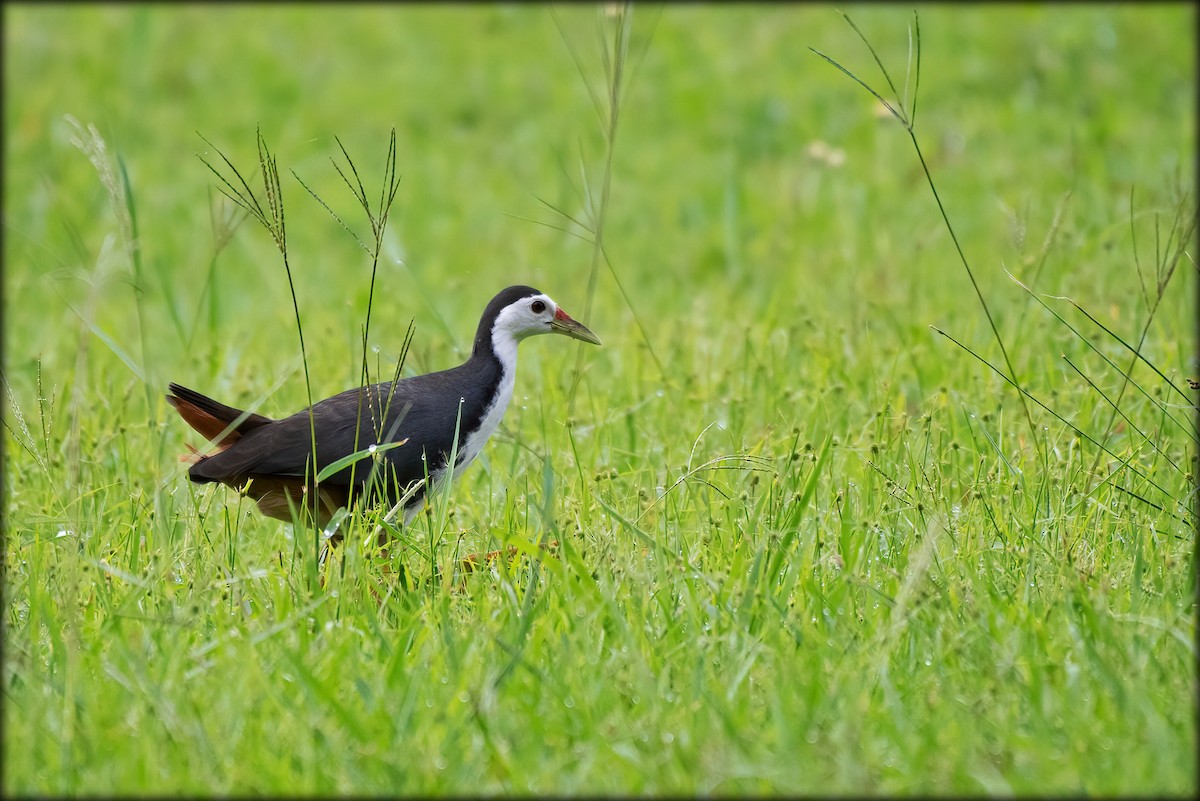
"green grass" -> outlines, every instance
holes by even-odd
[[[882,87],[871,55],[831,7],[637,7],[604,229],[594,297],[592,247],[541,201],[583,219],[582,190],[599,197],[607,151],[596,109],[562,36],[571,41],[596,87],[604,84],[594,9],[529,7],[46,7],[4,6],[4,790],[6,794],[259,793],[1002,793],[1193,794],[1196,790],[1195,499],[1195,265],[1184,255],[1151,318],[1155,266],[1172,264],[1168,233],[1181,191],[1194,198],[1195,12],[1190,6],[928,7],[921,12],[922,67],[916,136],[1023,387],[1065,420],[1031,403],[1033,435],[1016,391],[974,357],[1004,363],[904,130],[811,46]],[[292,169],[369,243],[373,235],[329,160],[344,142],[374,198],[393,126],[401,180],[375,281],[368,359],[373,375],[389,372],[415,319],[406,373],[446,368],[465,356],[480,310],[495,291],[518,281],[543,288],[605,341],[582,355],[561,338],[525,342],[514,403],[500,432],[450,495],[417,520],[387,564],[361,547],[372,520],[354,516],[343,563],[318,587],[312,543],[225,490],[191,486],[177,457],[196,438],[161,399],[169,379],[273,416],[302,408],[307,398],[287,277],[270,237],[251,221],[216,239],[210,219],[212,143],[250,174],[257,127],[278,159],[313,398],[358,383],[372,259],[291,176]],[[908,9],[848,9],[893,74],[904,75]],[[447,569],[463,554],[515,546],[523,556],[461,578]],[[112,176],[99,175],[64,115],[96,126]],[[1133,359],[1116,337],[1135,346],[1166,378]],[[530,559],[545,538],[559,541],[554,553]]]

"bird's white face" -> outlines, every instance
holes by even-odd
[[[600,340],[590,331],[559,308],[548,295],[537,294],[522,298],[504,308],[497,317],[493,329],[493,342],[499,347],[499,343],[504,340],[515,342],[536,334],[557,333],[594,344],[600,344]]]
[[[552,324],[558,311],[557,303],[543,293],[522,298],[503,309],[497,318],[493,328],[493,337],[506,336],[518,341],[533,335],[553,332]]]

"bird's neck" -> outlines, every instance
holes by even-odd
[[[482,415],[477,422],[465,431],[454,473],[455,477],[477,456],[486,442],[498,427],[511,400],[515,381],[518,341],[507,331],[497,329],[487,332],[486,338],[477,336],[471,359],[463,366],[473,381],[481,379],[487,388],[488,395],[482,399]]]
[[[511,388],[517,362],[518,341],[511,332],[497,326],[490,329],[481,326],[475,339],[471,358],[473,362],[490,364],[499,369],[500,384]]]

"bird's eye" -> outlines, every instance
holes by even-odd
[[[539,314],[546,310],[546,303],[540,300],[535,300],[531,305],[532,312]]]

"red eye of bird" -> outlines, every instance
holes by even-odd
[[[534,313],[542,313],[546,308],[546,304],[540,300],[536,300],[531,304],[531,308]]]

